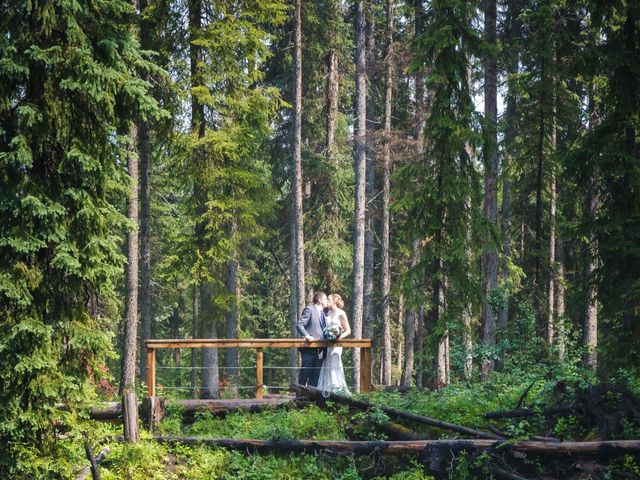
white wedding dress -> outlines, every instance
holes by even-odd
[[[324,391],[341,393],[350,395],[345,378],[343,366],[341,358],[342,351],[342,347],[327,347],[327,354],[322,366],[317,388]],[[327,319],[327,326],[334,324],[340,325],[340,319],[341,315],[346,316],[345,312],[340,309],[336,309]]]

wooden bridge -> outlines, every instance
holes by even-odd
[[[303,339],[151,339],[145,341],[147,352],[147,379],[148,397],[156,397],[156,350],[161,349],[190,348],[247,348],[256,350],[256,390],[255,397],[262,400],[264,387],[263,380],[263,354],[264,348],[282,348],[327,347],[360,348],[361,355],[360,382],[360,391],[367,392],[372,390],[371,363],[371,339],[343,339],[339,341],[313,341],[309,342]]]

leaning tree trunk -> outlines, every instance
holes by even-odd
[[[125,439],[129,442],[139,442],[138,417],[135,385],[136,371],[137,334],[138,320],[138,253],[138,183],[139,179],[138,168],[138,161],[136,149],[138,136],[137,125],[132,125],[130,129],[131,147],[128,158],[128,167],[131,180],[128,214],[128,218],[134,226],[128,234],[128,240],[127,290],[124,323],[122,363],[122,369],[120,385],[120,392],[123,398],[124,428]]]
[[[498,152],[497,135],[497,61],[495,53],[491,49],[484,59],[484,163],[485,170],[484,183],[485,188],[484,197],[484,215],[490,228],[497,232],[497,199]],[[491,239],[484,252],[482,260],[483,276],[483,292],[484,298],[482,310],[482,336],[484,347],[490,349],[496,344],[496,316],[489,303],[489,297],[491,293],[497,286],[497,247]],[[496,46],[496,0],[484,0],[484,28],[485,42],[490,46]],[[482,362],[482,374],[485,379],[493,369],[495,364],[491,359]],[[487,236],[492,239],[493,235]]]
[[[366,63],[365,38],[365,23],[364,0],[357,0],[356,28],[356,113],[357,121],[354,136],[355,196],[354,236],[353,285],[353,338],[362,338],[363,320],[363,300],[365,224],[365,214],[366,208],[365,199],[366,163]],[[360,351],[356,348],[353,353],[353,358],[355,385],[356,390],[360,389]]]

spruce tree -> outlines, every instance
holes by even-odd
[[[22,2],[6,2],[0,25],[2,29],[0,75],[0,255],[0,307],[1,313],[0,374],[0,442],[3,446],[0,468],[5,479],[18,476],[51,477],[54,470],[67,477],[71,472],[66,462],[48,463],[37,459],[58,447],[53,438],[57,423],[64,422],[73,427],[72,417],[79,407],[93,397],[92,383],[98,381],[112,340],[107,327],[116,314],[115,282],[123,270],[120,236],[127,225],[115,204],[126,198],[127,175],[124,169],[130,118],[154,116],[159,111],[141,75],[154,68],[142,55],[131,29],[134,11],[127,1],[92,2],[84,4],[50,3],[37,8]],[[54,408],[59,401],[67,404],[69,412]]]

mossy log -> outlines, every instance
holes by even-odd
[[[402,441],[362,441],[306,440],[281,439],[273,440],[187,437],[153,436],[154,440],[163,443],[173,443],[189,445],[206,445],[222,447],[235,450],[286,453],[321,452],[337,455],[362,455],[376,453],[391,455],[422,454],[435,451],[492,450],[512,451],[534,455],[553,456],[598,457],[608,458],[628,454],[640,454],[640,440],[599,441],[589,442],[558,442],[520,441],[510,442],[482,439],[428,440]]]
[[[197,412],[207,412],[217,415],[224,415],[239,411],[243,411],[256,412],[271,408],[277,408],[286,406],[292,403],[291,398],[285,398],[245,399],[221,400],[199,399],[175,400],[170,403],[179,406],[185,419],[193,418]],[[90,418],[94,420],[103,421],[122,421],[122,405],[118,402],[111,402],[102,407],[92,408],[90,412]],[[141,415],[143,414],[141,401],[138,406]]]

